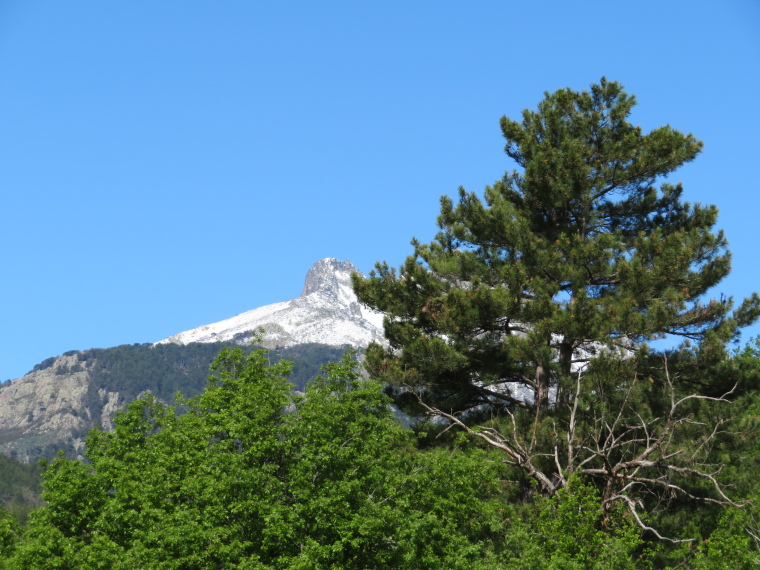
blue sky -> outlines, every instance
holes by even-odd
[[[45,358],[70,350],[148,342],[300,294],[305,273],[314,261],[328,256],[349,260],[367,273],[378,259],[398,266],[411,251],[409,239],[432,240],[440,196],[464,187],[478,192],[513,167],[504,152],[498,121],[537,104],[545,92],[564,87],[583,89],[603,76],[623,83],[639,102],[630,120],[648,130],[667,123],[706,142],[703,154],[670,178],[684,183],[687,201],[716,204],[734,256],[733,272],[716,291],[741,299],[760,287],[757,247],[760,86],[760,4],[754,0],[641,2],[319,2],[187,1],[124,2],[7,0],[0,3],[0,181],[2,192],[0,312],[0,380],[19,377]],[[756,325],[744,338],[760,333]]]

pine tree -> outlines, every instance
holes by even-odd
[[[537,111],[525,110],[521,122],[501,118],[506,153],[519,167],[485,190],[484,200],[460,188],[456,207],[448,196],[441,197],[440,232],[430,245],[413,241],[414,251],[397,273],[385,263],[378,264],[368,280],[354,279],[360,301],[387,314],[385,329],[390,348],[373,347],[368,356],[372,372],[397,384],[428,387],[427,396],[450,410],[525,405],[525,389],[532,391],[535,405],[547,406],[550,389],[572,383],[571,372],[604,347],[625,351],[643,342],[674,334],[713,350],[736,336],[738,328],[756,319],[760,301],[755,295],[731,315],[731,298],[704,300],[704,294],[726,276],[731,266],[723,231],[713,232],[718,208],[681,202],[682,185],[654,184],[701,152],[702,142],[665,125],[647,134],[626,120],[637,101],[617,83],[603,80],[586,92],[563,89],[545,96]]]
[[[398,404],[410,413],[428,413],[505,453],[505,460],[537,484],[525,486],[553,496],[575,474],[597,485],[605,514],[623,505],[642,528],[662,536],[644,523],[637,510],[672,503],[673,494],[714,504],[734,504],[713,470],[701,462],[722,420],[717,409],[733,390],[725,345],[760,314],[760,298],[755,294],[733,311],[732,298],[705,298],[730,270],[730,255],[723,232],[714,230],[718,208],[683,202],[681,185],[665,182],[666,176],[698,155],[703,143],[666,125],[647,134],[627,121],[636,101],[619,83],[603,80],[588,91],[565,89],[546,95],[535,110],[525,110],[521,122],[501,118],[506,153],[519,167],[486,189],[483,199],[460,188],[458,205],[446,196],[441,198],[440,230],[432,244],[413,240],[414,252],[397,271],[380,262],[367,280],[354,275],[354,288],[362,303],[385,313],[385,334],[390,346],[373,345],[366,351],[369,374],[386,381]],[[648,343],[665,337],[681,339],[679,347],[653,351]],[[698,413],[710,421],[693,422]]]

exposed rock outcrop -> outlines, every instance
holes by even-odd
[[[18,456],[22,460],[41,455],[47,446],[59,447],[62,441],[66,441],[76,454],[83,450],[83,436],[94,420],[110,427],[111,416],[119,406],[119,394],[100,390],[97,411],[92,410],[93,401],[88,397],[89,385],[89,372],[78,360],[77,354],[56,357],[51,366],[35,371],[0,388],[0,451]]]

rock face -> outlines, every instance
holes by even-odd
[[[383,315],[360,305],[352,289],[350,277],[357,269],[349,262],[328,258],[316,262],[307,273],[301,296],[295,299],[258,308],[238,315],[229,319],[176,334],[159,342],[185,344],[192,342],[238,341],[242,343],[249,343],[255,330],[264,329],[263,344],[271,348],[277,346],[285,347],[305,343],[320,343],[334,346],[349,345],[365,348],[371,341],[384,342],[382,323]]]
[[[44,455],[43,450],[49,446],[60,446],[62,441],[68,442],[71,452],[80,453],[83,449],[83,436],[95,420],[107,428],[111,428],[111,417],[119,405],[118,393],[99,390],[96,415],[91,409],[92,403],[88,397],[89,375],[85,368],[80,368],[76,354],[57,357],[51,366],[41,370],[35,370],[0,389],[0,451],[17,455],[22,461],[34,456]]]

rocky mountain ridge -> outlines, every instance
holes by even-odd
[[[277,346],[284,347],[307,343],[319,343],[334,346],[348,345],[365,348],[373,341],[384,343],[382,320],[383,315],[360,305],[351,285],[351,274],[359,271],[348,261],[326,258],[316,262],[307,273],[302,293],[298,298],[257,308],[219,322],[202,326],[170,336],[158,343],[176,343],[232,341],[249,344],[254,332],[263,328],[265,332],[262,339],[263,345],[270,348]]]

